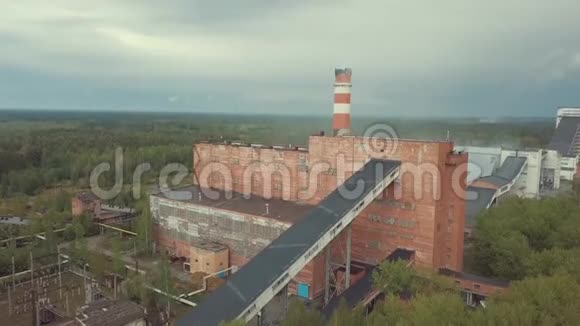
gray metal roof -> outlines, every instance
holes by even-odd
[[[467,196],[465,214],[465,225],[473,227],[475,223],[476,216],[483,210],[489,206],[497,190],[473,186],[469,186],[467,189],[468,193]],[[492,175],[478,179],[488,182],[500,188],[514,180],[518,175],[524,166],[527,160],[527,157],[522,157],[508,156],[503,163]]]
[[[305,216],[283,233],[237,272],[222,286],[212,293],[193,310],[177,322],[177,326],[211,326],[216,325],[223,320],[232,320],[238,317],[248,306],[252,302],[276,280],[324,234],[335,224],[380,182],[394,171],[400,165],[399,161],[382,160],[372,159],[323,200],[319,205],[308,212]],[[363,185],[362,192],[352,198],[346,198],[343,194],[345,190],[354,190],[359,184]]]
[[[13,216],[0,216],[0,224],[4,224],[21,225],[25,225],[29,224],[29,220],[21,217]]]
[[[493,174],[493,176],[501,177],[511,182],[515,177],[516,178],[519,173],[526,162],[528,158],[524,157],[520,157],[508,156],[504,161],[500,167]]]
[[[504,161],[500,167],[490,176],[487,176],[477,179],[485,181],[497,186],[498,188],[503,186],[509,183],[515,179],[523,167],[527,160],[527,157],[522,157],[508,156]]]
[[[476,180],[481,180],[487,182],[496,186],[499,188],[509,183],[511,181],[510,180],[500,177],[491,175],[493,176],[486,176],[478,179]]]
[[[469,186],[467,189],[468,195],[466,203],[465,214],[465,225],[471,227],[475,226],[475,221],[476,217],[479,213],[487,208],[491,202],[496,191],[495,189],[491,189],[472,186]]]
[[[570,117],[564,116],[560,121],[553,135],[550,143],[547,148],[558,151],[562,156],[575,156],[579,154],[578,150],[575,150],[573,142],[575,141],[575,136],[578,129],[580,125],[580,117]]]
[[[473,274],[463,272],[459,272],[455,271],[445,268],[440,268],[438,274],[451,277],[458,279],[469,280],[484,285],[486,284],[498,287],[507,288],[511,282],[507,281],[489,278]]]

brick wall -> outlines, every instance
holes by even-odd
[[[374,264],[383,260],[396,248],[415,250],[415,261],[418,266],[433,268],[445,267],[461,272],[463,263],[464,202],[467,154],[453,154],[453,144],[449,142],[433,142],[400,140],[395,146],[388,140],[374,139],[369,150],[368,139],[360,137],[333,137],[311,136],[309,140],[309,152],[241,146],[208,144],[195,144],[194,149],[194,183],[203,186],[254,194],[263,197],[274,197],[316,205],[370,158],[401,160],[402,176],[354,220],[352,227],[352,260]],[[324,259],[319,254],[293,281],[311,284],[311,295],[321,294],[324,284]],[[243,265],[250,257],[233,252],[230,259],[232,264]],[[339,241],[333,243],[333,257],[340,260],[337,256]],[[295,292],[295,284],[290,287]]]
[[[308,153],[303,151],[283,149],[259,148],[243,146],[203,144],[194,145],[194,173],[193,180],[194,184],[204,187],[212,187],[224,190],[231,190],[242,193],[249,193],[266,198],[276,198],[294,201],[299,200],[300,183],[296,180],[306,180],[307,174],[304,168],[308,165]]]

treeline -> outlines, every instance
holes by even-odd
[[[149,163],[154,168],[149,177],[154,176],[161,167],[169,163],[181,163],[191,168],[192,155],[191,146],[193,142],[203,139],[226,140],[237,140],[275,144],[307,144],[309,135],[321,131],[330,132],[330,115],[317,117],[249,115],[168,114],[156,113],[32,112],[4,111],[0,114],[0,196],[4,197],[19,193],[32,195],[45,188],[66,183],[86,188],[92,168],[103,162],[113,163],[114,149],[120,148],[124,149],[125,167],[124,181],[129,182],[135,167],[142,163]],[[462,144],[483,145],[543,146],[548,142],[553,130],[553,124],[551,120],[527,121],[510,120],[483,124],[476,120],[410,120],[361,117],[353,122],[354,134],[364,134],[367,127],[378,124],[392,126],[400,137],[418,139],[444,139],[449,131],[451,138]],[[108,173],[103,182],[113,182],[113,173]]]
[[[46,188],[64,184],[68,184],[84,188],[89,186],[89,178],[93,169],[101,163],[109,163],[113,169],[103,175],[101,182],[107,185],[114,183],[115,177],[114,165],[116,148],[123,149],[123,180],[127,183],[131,181],[135,167],[143,163],[150,163],[152,170],[148,176],[151,177],[168,163],[180,163],[190,167],[192,160],[192,146],[193,138],[190,132],[184,131],[179,134],[168,134],[164,131],[146,130],[106,129],[82,126],[74,129],[64,128],[34,130],[22,129],[9,131],[0,131],[0,191],[0,196],[5,197],[15,194],[33,195]]]
[[[517,280],[542,275],[552,275],[558,272],[567,272],[573,275],[580,281],[580,206],[578,200],[573,197],[567,197],[549,198],[538,200],[513,197],[502,202],[497,206],[484,212],[478,217],[471,245],[468,254],[470,263],[468,267],[478,274],[508,280]]]

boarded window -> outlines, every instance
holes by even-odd
[[[373,249],[379,249],[380,244],[378,240],[370,240],[369,242],[368,240],[367,246],[368,248]]]

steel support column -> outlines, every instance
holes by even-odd
[[[351,224],[349,224],[346,229],[346,235],[347,239],[346,240],[346,263],[345,270],[346,268],[345,275],[345,286],[344,288],[345,290],[349,288],[350,284],[351,261],[351,234],[352,236]]]
[[[330,260],[331,253],[330,244],[326,247],[325,252],[325,286],[324,303],[325,305],[329,302],[330,298],[330,278],[332,271]]]

